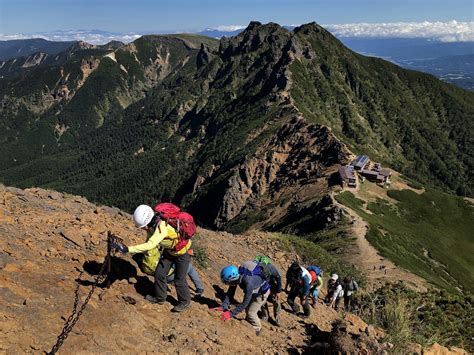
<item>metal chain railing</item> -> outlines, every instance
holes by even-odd
[[[72,312],[66,321],[61,332],[58,336],[55,344],[47,354],[51,355],[55,354],[62,345],[86,308],[97,286],[107,280],[107,289],[110,285],[110,281],[108,277],[111,270],[111,259],[112,255],[111,242],[117,242],[122,243],[122,240],[108,231],[107,248],[107,254],[97,276],[96,276],[92,286],[82,305],[79,308],[79,298],[80,284],[78,283],[75,290],[75,298]],[[82,275],[82,271],[79,276],[79,280]]]

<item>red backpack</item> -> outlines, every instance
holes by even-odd
[[[179,237],[179,241],[175,248],[176,251],[179,251],[187,245],[189,239],[193,237],[196,231],[196,226],[193,217],[189,213],[183,212],[175,205],[171,203],[160,203],[155,206],[154,211],[158,213],[163,220],[171,225],[177,232]]]

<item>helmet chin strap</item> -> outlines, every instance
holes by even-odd
[[[155,229],[161,220],[161,219],[158,213],[156,213],[153,217],[148,225],[150,228]]]

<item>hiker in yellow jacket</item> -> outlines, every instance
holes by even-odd
[[[149,301],[160,305],[165,303],[167,295],[167,275],[173,263],[175,267],[175,276],[174,280],[178,298],[178,304],[171,310],[174,312],[179,312],[183,311],[189,307],[191,298],[189,288],[187,281],[187,273],[191,257],[188,252],[191,247],[191,240],[187,240],[187,244],[178,251],[175,248],[179,240],[178,236],[174,228],[161,219],[153,210],[150,206],[144,205],[140,205],[134,210],[133,219],[136,226],[147,231],[147,242],[129,247],[119,243],[112,243],[111,247],[124,253],[145,253],[160,246],[164,249],[162,257],[155,270],[155,288],[156,296],[148,295],[145,297]]]

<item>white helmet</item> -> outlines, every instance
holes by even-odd
[[[337,281],[339,277],[338,276],[337,274],[333,274],[331,277],[332,280]]]
[[[149,206],[144,204],[139,206],[135,209],[133,216],[133,220],[136,226],[140,228],[142,228],[148,225],[151,221],[154,216],[154,212],[152,208]]]

